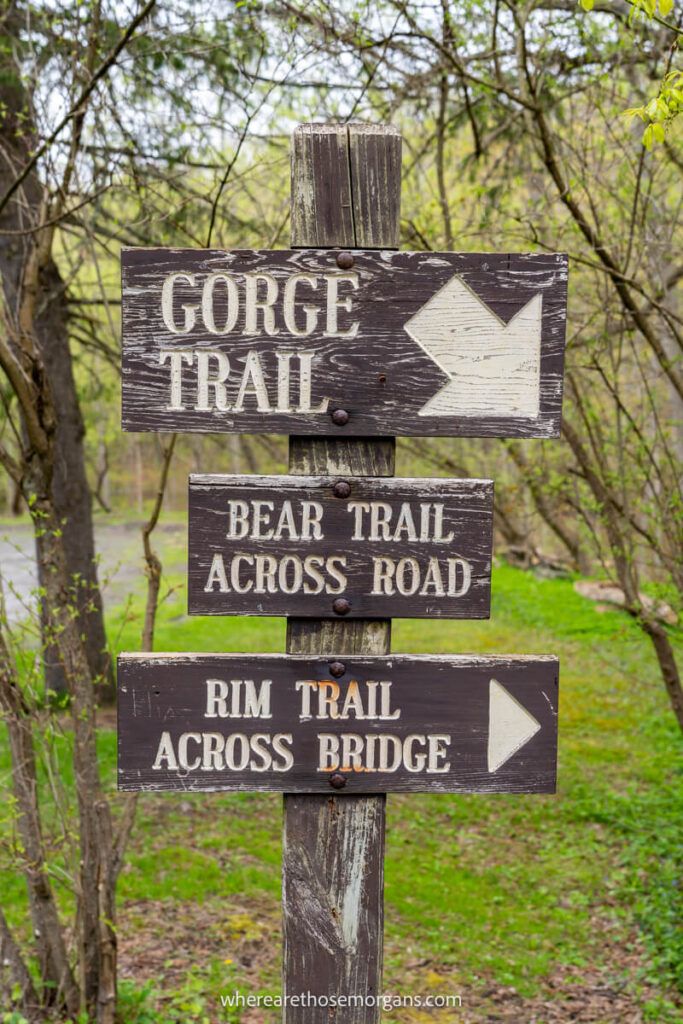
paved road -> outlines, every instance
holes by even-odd
[[[129,594],[139,592],[145,583],[139,522],[121,525],[100,524],[96,526],[96,542],[100,563],[100,577],[105,605],[110,607],[125,600]],[[35,606],[34,594],[37,583],[33,532],[30,525],[24,523],[7,525],[0,527],[0,572],[10,621],[19,621]],[[184,543],[186,531],[183,524],[161,524],[154,536],[154,544],[167,571],[183,570],[185,563]]]

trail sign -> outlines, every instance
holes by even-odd
[[[567,258],[563,255],[429,253],[359,250],[238,251],[130,248],[122,250],[123,422],[125,430],[272,433],[351,436],[406,435],[549,437],[560,435],[566,306]]]
[[[318,477],[193,475],[189,485],[189,612],[197,614],[244,614],[313,617],[424,617],[485,618],[489,617],[493,505],[492,481]]]
[[[395,436],[559,437],[562,402],[567,263],[565,255],[398,253],[401,141],[397,128],[354,123],[298,126],[292,137],[292,250],[283,252],[164,249],[122,250],[123,426],[127,430],[290,433],[290,469],[306,476],[273,478],[193,477],[190,488],[190,610],[207,613],[288,614],[287,655],[122,655],[119,660],[119,788],[129,790],[275,790],[284,792],[283,873],[283,975],[285,1024],[331,1024],[340,992],[351,997],[344,1024],[379,1024],[380,1003],[362,998],[381,992],[386,792],[555,792],[558,664],[554,657],[390,656],[391,618],[404,614],[478,617],[489,613],[491,482],[386,480],[394,474]],[[315,1010],[290,997],[306,989],[325,999]]]
[[[118,787],[125,790],[260,790],[330,794],[330,786],[352,793],[395,792],[555,792],[556,771],[558,663],[554,657],[401,656],[332,658],[283,655],[120,655],[118,666]]]

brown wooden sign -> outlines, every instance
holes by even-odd
[[[417,617],[488,618],[490,611],[493,485],[489,480],[450,480],[322,477],[193,475],[189,485],[189,612],[195,614],[289,615],[299,617]]]
[[[135,431],[194,431],[356,436],[411,435],[545,437],[560,435],[566,309],[567,258],[563,255],[426,253],[361,250],[228,251],[142,248],[122,250],[123,427]]]
[[[343,789],[345,793],[398,792],[555,792],[559,661],[553,657],[400,656],[331,658],[284,655],[123,654],[118,661],[118,788],[129,790],[262,790],[309,793]]]

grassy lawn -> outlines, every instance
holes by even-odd
[[[500,1020],[544,1024],[572,1019],[597,1022],[628,1020],[680,1022],[683,1011],[675,993],[683,987],[683,749],[650,648],[623,612],[599,609],[573,592],[570,580],[544,580],[503,565],[494,570],[491,622],[395,622],[393,648],[397,652],[557,653],[561,660],[560,766],[558,796],[398,796],[389,798],[386,868],[385,992],[460,994],[462,1010],[393,1009],[384,1019],[407,1022]],[[279,1011],[222,1008],[220,995],[279,991],[280,797],[259,794],[145,795],[118,893],[124,1024],[246,1024],[279,1020]],[[181,572],[169,576],[171,590],[160,610],[156,648],[171,651],[283,651],[284,623],[276,619],[188,618]],[[110,613],[110,632],[119,649],[135,650],[139,643],[142,604],[140,595]],[[17,922],[25,899],[22,881],[4,869],[0,883]],[[111,787],[115,776],[115,733],[104,728],[100,737],[103,768]],[[6,786],[8,754],[3,743],[1,780]]]

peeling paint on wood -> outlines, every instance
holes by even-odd
[[[283,872],[283,992],[288,998],[306,990],[322,996],[345,994],[375,996],[381,994],[383,953],[383,872],[386,796],[328,796],[288,794],[284,797]],[[401,136],[393,127],[350,124],[332,126],[300,125],[292,135],[292,245],[297,246],[398,247],[399,232]],[[290,436],[290,473],[388,477],[394,474],[395,438],[355,440],[343,436],[314,438]],[[390,651],[391,619],[339,620],[288,618],[287,649],[290,653],[385,654]],[[345,1008],[285,1006],[283,1024],[379,1024],[380,1008],[366,1003]],[[356,944],[349,948],[332,929],[333,941],[324,945],[319,937],[331,930],[340,906],[350,907],[358,923]],[[309,886],[330,896],[311,905],[299,883],[302,855],[305,850]],[[348,860],[337,855],[339,849],[352,849],[357,855]]]
[[[330,780],[336,772],[344,775],[344,794],[383,792],[554,792],[556,767],[558,662],[553,657],[457,656],[353,656],[325,657],[281,655],[159,655],[122,655],[119,660],[119,788],[135,790],[257,790],[331,794]],[[350,935],[349,917],[338,924]],[[344,898],[354,903],[353,892]]]
[[[353,251],[353,269],[339,269],[335,250],[239,251],[144,248],[122,250],[123,424],[126,430],[294,433],[344,436],[405,435],[557,437],[561,415],[566,306],[567,259],[559,254],[492,254]],[[339,408],[348,413],[348,423],[335,424],[330,415]]]
[[[383,935],[376,922],[382,906],[384,847],[384,797],[363,798],[350,796],[313,797],[305,795],[289,795],[287,799],[284,840],[288,855],[285,861],[283,883],[287,898],[283,900],[285,947],[289,994],[311,992],[320,995],[360,994],[377,997],[380,993],[380,977],[376,969],[377,960],[381,964]],[[292,1007],[287,1011],[303,1021],[365,1021],[373,1019],[376,1009],[368,1006],[352,1005],[332,1015],[329,1009]]]

